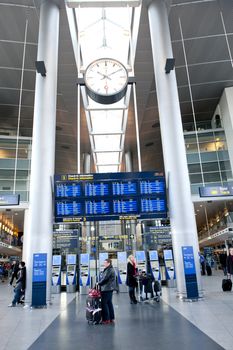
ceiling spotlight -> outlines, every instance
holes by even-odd
[[[170,73],[170,71],[174,69],[175,65],[175,59],[173,58],[167,58],[166,61],[165,70],[166,74]]]
[[[46,70],[44,61],[35,61],[35,64],[37,72],[38,73],[42,75],[44,78],[46,75]]]

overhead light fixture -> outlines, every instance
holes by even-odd
[[[44,78],[46,75],[46,70],[44,61],[35,61],[35,64],[37,72],[38,73],[42,75]]]
[[[174,69],[175,65],[175,59],[173,58],[168,58],[166,59],[165,72],[166,74],[170,73],[170,71]]]

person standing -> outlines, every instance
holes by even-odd
[[[227,266],[226,268],[227,254],[224,252],[223,252],[219,254],[219,261],[221,265],[221,266],[222,269],[225,277],[227,274]]]
[[[22,295],[24,295],[26,287],[26,271],[25,262],[21,262],[19,265],[19,267],[18,278],[16,282],[16,286],[14,290],[14,297],[11,304],[8,305],[8,307],[15,307],[17,303],[20,303],[20,299]]]
[[[115,278],[116,280],[115,272],[114,268],[113,268],[111,259],[106,259],[104,262],[104,270],[101,276],[101,280],[97,283],[101,288],[102,310],[102,324],[105,324],[114,323],[115,319],[114,310],[113,306],[112,301],[113,290],[115,289]]]
[[[137,282],[136,275],[137,271],[136,266],[136,261],[133,255],[131,255],[128,257],[127,270],[126,284],[129,288],[129,295],[131,304],[137,304],[137,300],[135,294],[135,290],[137,286]]]
[[[227,271],[228,275],[233,275],[233,248],[232,246],[229,250],[229,254],[226,259],[226,263]]]
[[[12,285],[14,280],[14,277],[17,281],[17,277],[19,270],[19,262],[14,260],[12,264],[11,269],[12,273],[10,283],[8,284]]]

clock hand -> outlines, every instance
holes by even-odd
[[[102,73],[98,71],[96,72],[103,77],[101,80],[106,79],[112,80],[111,79],[110,77],[109,79],[109,76]]]
[[[108,77],[109,77],[114,74],[122,70],[122,68],[119,69],[109,74]]]

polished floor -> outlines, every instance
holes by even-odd
[[[116,325],[89,326],[85,319],[85,296],[77,296],[62,294],[61,296],[55,295],[53,299],[53,305],[47,309],[30,310],[21,307],[11,308],[6,308],[11,300],[12,289],[5,284],[0,284],[0,329],[1,339],[0,350],[27,349],[35,350],[48,349],[81,349],[85,350],[94,349],[103,349],[120,350],[124,349],[135,350],[139,349],[148,350],[156,349],[161,350],[174,348],[181,349],[233,349],[233,293],[222,293],[221,288],[221,272],[215,272],[215,275],[210,277],[204,276],[203,281],[205,292],[205,300],[194,303],[183,302],[176,299],[174,289],[163,288],[163,300],[159,303],[130,305],[127,294],[114,295],[114,304],[116,315]]]

